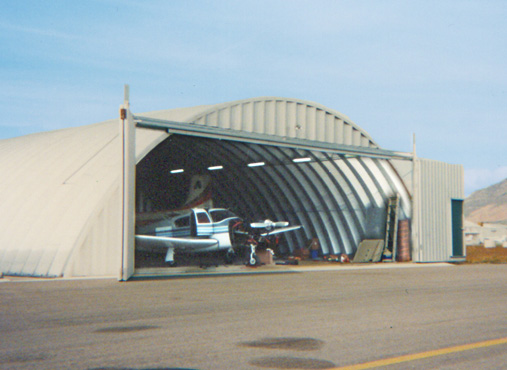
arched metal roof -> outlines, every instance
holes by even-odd
[[[379,147],[369,135],[344,115],[336,111],[316,103],[297,99],[291,99],[272,97],[260,97],[216,105],[191,117],[188,121],[203,125],[266,135],[275,135],[281,137],[302,139],[339,144],[367,147]]]

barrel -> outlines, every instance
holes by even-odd
[[[410,222],[409,218],[404,220],[400,220],[398,224],[397,252],[396,260],[400,262],[406,262],[411,261],[410,240]]]

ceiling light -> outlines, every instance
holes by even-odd
[[[311,160],[311,158],[309,157],[304,157],[300,158],[297,158],[293,159],[293,162],[298,163],[306,162],[310,162]]]
[[[184,171],[184,169],[177,169],[175,170],[171,170],[170,173],[172,174],[183,173]]]
[[[208,167],[208,170],[212,171],[215,170],[219,170],[223,169],[223,166],[219,165],[220,166],[214,166]]]
[[[254,162],[256,163],[252,163],[248,164],[248,167],[255,167],[264,166],[265,164],[265,162]]]

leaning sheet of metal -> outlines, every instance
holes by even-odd
[[[356,253],[352,262],[355,263],[359,263],[378,262],[381,260],[382,254],[384,247],[384,241],[381,239],[367,239],[362,241],[359,245]]]

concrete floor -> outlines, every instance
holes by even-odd
[[[120,283],[113,279],[48,280],[13,278],[0,279],[0,369],[273,369],[331,369],[394,357],[395,361],[382,369],[503,369],[507,361],[507,344],[503,343],[479,347],[478,343],[507,337],[507,265],[377,264],[360,266],[304,266],[284,268],[291,273],[225,274],[165,278],[142,280]],[[470,348],[444,355],[436,350],[472,343]],[[430,357],[401,362],[401,356],[430,351]]]

